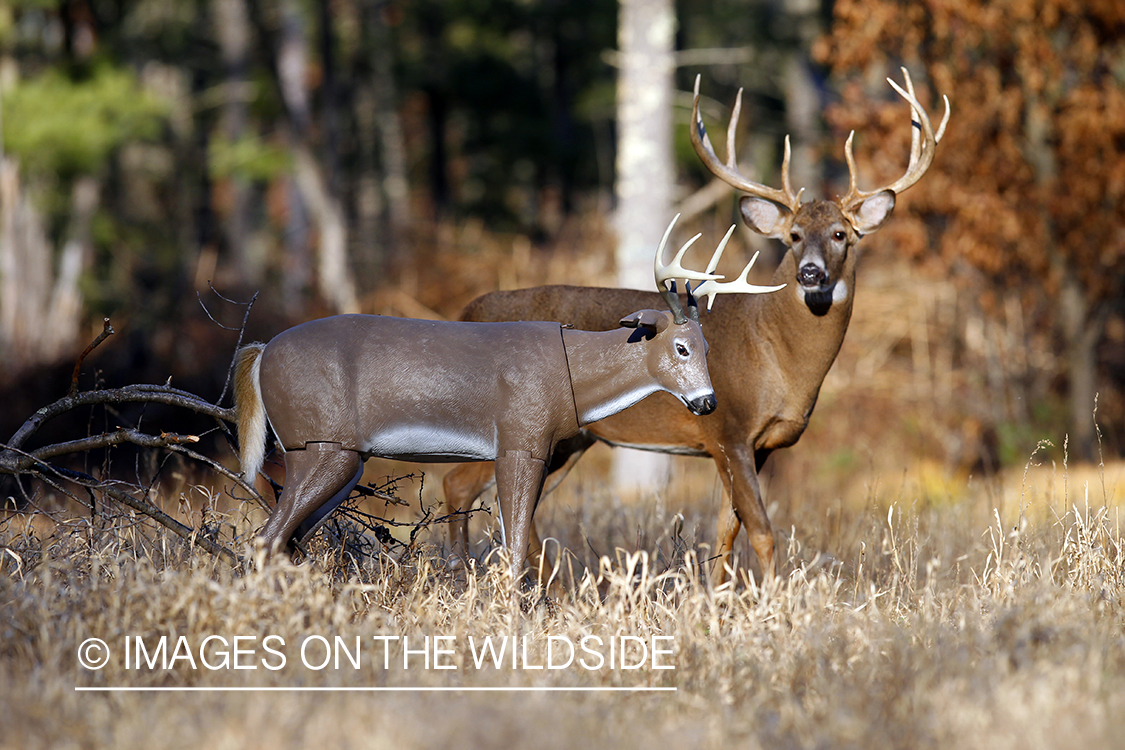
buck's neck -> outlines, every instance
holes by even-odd
[[[638,329],[619,328],[608,331],[598,332],[563,329],[563,341],[567,359],[579,424],[584,425],[618,413],[658,390],[659,386],[647,371],[644,360],[645,348],[642,342],[630,342],[630,338],[644,335]]]
[[[787,374],[793,387],[811,389],[811,396],[814,400],[821,382],[834,361],[842,344],[850,320],[855,290],[855,252],[852,248],[840,274],[830,292],[808,296],[797,281],[797,265],[794,251],[787,251],[773,277],[772,284],[786,284],[785,288],[775,293],[755,296],[751,301],[757,304],[757,314],[751,321],[756,333],[771,349],[781,371]]]

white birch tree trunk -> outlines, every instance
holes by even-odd
[[[278,65],[282,92],[292,117],[295,142],[293,146],[295,171],[294,181],[306,204],[318,234],[317,288],[322,298],[331,304],[337,313],[357,312],[359,307],[354,280],[348,267],[346,216],[342,201],[330,188],[324,167],[315,157],[310,134],[311,110],[307,88],[308,72],[308,43],[298,6],[291,0],[283,5],[284,27]]]
[[[620,286],[647,290],[653,288],[652,257],[663,229],[670,220],[675,177],[672,144],[672,108],[674,85],[674,41],[676,21],[672,0],[622,0],[620,5],[617,101],[616,211],[614,224],[617,236],[617,281]]]
[[[808,188],[813,197],[830,198],[819,193],[823,180],[822,161],[816,149],[822,137],[820,95],[810,67],[808,51],[817,37],[823,33],[818,0],[785,0],[784,8],[797,32],[799,43],[787,53],[782,72],[782,81],[785,99],[787,131],[791,135],[792,150],[791,173],[794,189]]]
[[[40,214],[23,188],[16,159],[0,156],[0,356],[6,363],[1,381],[39,365],[53,363],[74,355],[81,329],[83,299],[78,282],[89,264],[92,252],[90,236],[91,221],[100,201],[100,183],[94,177],[82,177],[75,182],[72,192],[70,228],[55,268],[53,252]]]
[[[251,32],[249,16],[245,0],[214,0],[215,30],[224,69],[223,103],[221,113],[222,131],[232,147],[246,136],[249,116],[250,59]],[[252,253],[249,245],[250,223],[250,186],[244,176],[230,175],[232,204],[224,222],[224,229],[231,256],[243,279],[256,284],[261,279],[263,258]]]
[[[617,202],[614,224],[617,236],[616,261],[618,286],[653,290],[653,255],[664,228],[671,219],[675,174],[673,151],[674,38],[677,24],[672,0],[621,0],[619,15],[619,61],[617,91],[617,145],[615,191]],[[640,492],[667,484],[671,459],[664,454],[618,449],[614,455],[614,481],[619,489]]]

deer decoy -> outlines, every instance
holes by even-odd
[[[621,317],[613,331],[593,332],[570,329],[555,322],[445,322],[366,315],[341,315],[311,321],[286,330],[266,344],[250,344],[237,352],[235,391],[242,470],[253,481],[264,461],[267,432],[271,429],[284,453],[286,483],[260,536],[272,552],[296,536],[306,539],[360,480],[364,459],[374,456],[418,462],[495,461],[502,537],[517,575],[523,569],[531,520],[553,448],[588,424],[610,416],[661,390],[697,416],[711,413],[717,405],[706,363],[706,345],[692,298],[686,313],[674,289],[677,278],[715,284],[722,276],[685,269],[680,262],[691,241],[666,266],[661,259],[674,219],[660,244],[654,265],[655,282],[669,310],[643,309]],[[769,291],[734,282],[713,291]]]
[[[945,99],[945,114],[936,132],[918,99],[905,68],[905,89],[887,79],[912,111],[912,143],[905,175],[885,187],[867,192],[858,190],[851,135],[844,148],[850,175],[848,194],[833,200],[801,201],[790,185],[788,138],[781,173],[782,190],[748,180],[737,170],[734,143],[741,102],[740,90],[727,131],[727,161],[717,158],[699,113],[699,78],[695,84],[691,137],[695,150],[711,172],[746,195],[739,200],[742,218],[754,232],[783,241],[788,248],[772,279],[772,284],[794,284],[778,294],[720,299],[713,314],[703,317],[703,327],[710,346],[708,362],[719,405],[714,415],[702,420],[675,409],[671,400],[658,395],[588,427],[555,449],[547,491],[557,485],[586,449],[597,442],[659,452],[707,457],[715,461],[726,499],[720,511],[713,582],[722,582],[736,535],[742,525],[766,575],[773,573],[774,540],[757,475],[772,451],[795,444],[807,426],[822,383],[843,342],[852,311],[856,254],[851,250],[863,235],[876,231],[891,217],[896,195],[916,183],[928,170],[949,118],[949,101]],[[554,320],[590,330],[606,330],[621,312],[653,304],[651,292],[550,286],[486,294],[467,305],[462,320],[485,321],[528,319]],[[443,478],[448,510],[466,509],[495,480],[490,464],[458,466]],[[455,553],[467,554],[467,523],[457,521],[449,527]],[[706,281],[695,292],[703,297],[714,282]],[[538,549],[538,536],[532,527],[532,548]]]

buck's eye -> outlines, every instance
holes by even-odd
[[[796,243],[802,239],[799,233],[794,230],[791,234],[791,242]]]
[[[684,357],[688,357],[690,352],[687,347],[682,344],[676,344],[676,350],[679,356]]]
[[[836,241],[841,242],[846,239],[846,234],[841,230],[837,230],[833,235],[833,237]]]

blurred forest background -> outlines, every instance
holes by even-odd
[[[843,141],[854,128],[862,188],[887,183],[903,171],[909,148],[908,109],[883,79],[907,67],[935,119],[944,93],[953,100],[950,126],[926,177],[901,197],[889,225],[863,242],[854,323],[811,423],[833,432],[837,451],[855,450],[857,431],[883,431],[873,452],[916,452],[952,471],[988,471],[1025,461],[1040,437],[1069,438],[1070,459],[1118,458],[1125,447],[1125,2],[1111,0],[707,0],[5,0],[0,8],[0,439],[40,406],[64,394],[76,356],[110,318],[118,332],[86,366],[111,385],[167,380],[212,399],[220,393],[236,337],[209,320],[199,300],[223,323],[237,326],[243,313],[208,289],[243,302],[259,291],[248,336],[264,340],[300,319],[346,310],[448,318],[485,291],[551,282],[606,286],[629,282],[633,254],[648,258],[673,212],[684,212],[679,232],[717,237],[736,216],[736,194],[704,171],[687,138],[692,82],[701,74],[704,116],[714,134],[725,128],[737,88],[745,87],[739,169],[763,182],[777,184],[782,138],[793,135],[795,182],[821,198],[846,191]],[[780,249],[741,231],[741,252]]]

